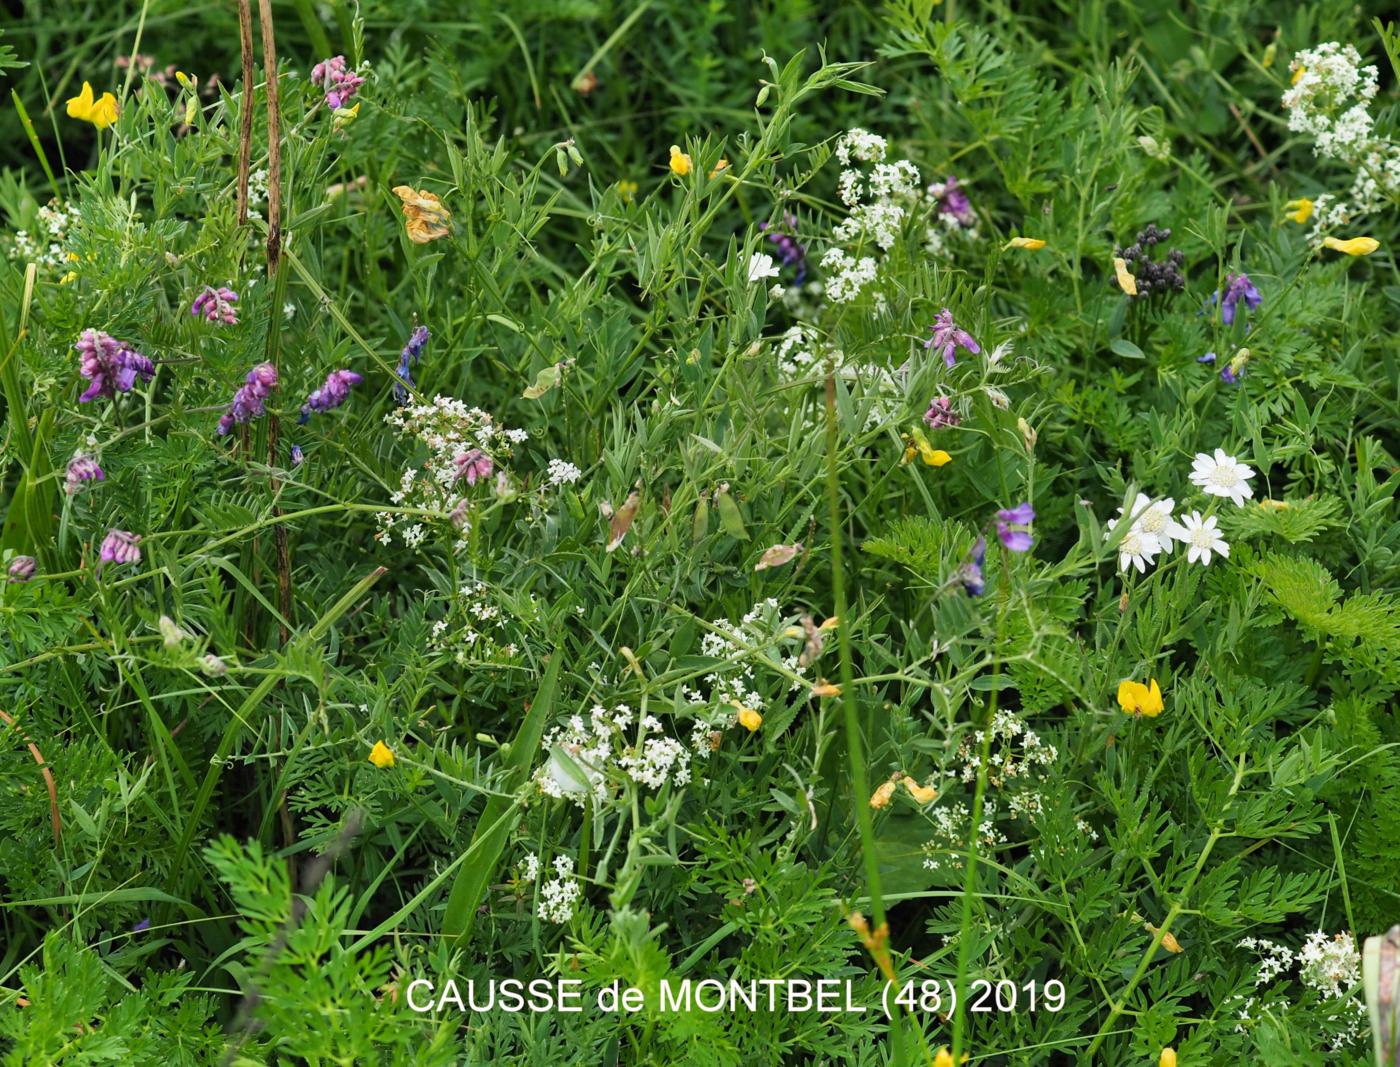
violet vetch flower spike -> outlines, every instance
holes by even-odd
[[[144,381],[149,381],[156,369],[148,358],[103,331],[88,329],[83,331],[74,347],[80,357],[80,374],[92,383],[78,400],[85,403],[99,396],[114,397],[116,392],[130,392],[138,376]]]
[[[782,229],[771,228],[769,223],[763,223],[761,229],[767,231],[767,240],[774,244],[778,257],[785,266],[797,268],[793,283],[800,286],[805,278],[806,264],[805,265],[806,247],[796,239],[797,220],[794,214],[788,212],[783,215]]]
[[[37,566],[36,560],[32,556],[23,555],[14,557],[8,568],[8,583],[21,583],[28,582],[34,576]]]
[[[957,575],[958,580],[967,594],[973,596],[981,596],[985,589],[985,581],[982,568],[985,562],[986,541],[984,537],[979,537],[972,549],[968,560],[960,566]]]
[[[104,563],[126,564],[141,562],[141,553],[139,547],[141,536],[123,530],[113,529],[108,532],[101,545],[99,566]]]
[[[225,287],[216,288],[207,286],[194,300],[191,309],[191,314],[197,318],[201,317],[211,323],[222,323],[228,325],[236,325],[238,321],[235,305],[239,298],[237,293]]]
[[[246,423],[265,414],[265,401],[278,383],[277,369],[270,363],[261,363],[248,372],[244,385],[237,390],[228,410],[219,420],[216,432],[221,436],[229,433],[234,425]]]
[[[1221,321],[1227,325],[1234,325],[1238,305],[1242,300],[1248,312],[1256,310],[1262,302],[1262,296],[1245,273],[1227,275],[1223,298],[1219,290],[1207,301],[1207,307],[1213,306],[1218,300],[1221,308]]]
[[[313,412],[326,412],[338,407],[348,398],[351,387],[362,382],[362,375],[347,369],[331,371],[322,386],[310,394],[306,402],[301,409],[299,424],[306,423]]]
[[[946,366],[950,368],[954,366],[956,361],[955,348],[961,348],[973,355],[980,353],[980,347],[973,337],[954,322],[951,311],[945,307],[940,312],[931,327],[932,337],[923,345],[927,349],[932,349],[942,356]]]
[[[474,486],[479,479],[489,477],[494,468],[493,462],[490,456],[478,449],[472,449],[455,456],[453,461],[457,469],[457,479],[465,479],[469,486]]]
[[[969,199],[955,176],[949,176],[938,199],[938,208],[941,213],[953,216],[959,224],[965,227],[971,226],[975,220]]]
[[[1026,529],[1034,520],[1035,514],[1031,504],[1026,502],[1009,509],[1002,509],[997,512],[997,530],[998,538],[1006,549],[1015,552],[1026,552],[1032,547],[1033,541],[1032,534]]]
[[[429,332],[427,326],[418,326],[413,330],[407,343],[401,351],[401,356],[396,372],[396,381],[393,390],[396,401],[401,405],[408,402],[411,389],[417,387],[410,369],[416,365],[429,339]]]
[[[938,429],[946,427],[954,427],[960,424],[961,416],[952,408],[952,399],[947,396],[938,396],[931,401],[928,409],[923,416],[923,420],[930,429]]]
[[[353,96],[364,83],[364,78],[348,69],[344,55],[338,55],[322,61],[313,67],[310,77],[311,84],[323,90],[325,94],[325,101],[331,109],[340,109]]]
[[[66,469],[66,490],[69,495],[76,494],[86,481],[105,481],[105,474],[96,460],[92,457],[78,452],[71,458]]]

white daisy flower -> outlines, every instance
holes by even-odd
[[[1245,499],[1252,497],[1252,489],[1248,483],[1255,473],[1250,467],[1217,447],[1213,456],[1202,452],[1195,456],[1190,480],[1208,494],[1230,498],[1236,506],[1243,506]]]
[[[1156,557],[1161,550],[1161,544],[1154,535],[1140,529],[1135,524],[1128,531],[1118,546],[1120,570],[1125,571],[1131,566],[1136,568],[1139,573],[1144,573],[1148,564],[1154,563]]]
[[[1229,546],[1220,535],[1214,516],[1202,518],[1199,512],[1183,516],[1181,524],[1176,526],[1173,535],[1188,546],[1188,562],[1194,563],[1199,561],[1203,565],[1209,565],[1213,551],[1226,559],[1229,555]]]
[[[749,283],[758,283],[768,278],[777,277],[780,272],[772,256],[762,253],[754,253],[749,259],[747,271],[747,275]]]
[[[1170,554],[1175,531],[1179,528],[1174,521],[1172,513],[1175,502],[1173,498],[1166,498],[1153,502],[1146,494],[1138,493],[1128,513],[1133,519],[1132,526],[1136,530],[1150,534],[1157,540],[1160,550],[1164,554]],[[1110,533],[1117,520],[1109,522],[1108,528]],[[1124,512],[1120,507],[1119,518],[1123,518]]]

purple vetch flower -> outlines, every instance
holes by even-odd
[[[945,427],[954,427],[960,424],[962,418],[952,407],[952,399],[947,396],[937,396],[930,402],[930,406],[923,416],[923,420],[930,429],[937,429]]]
[[[940,312],[931,327],[932,337],[923,345],[927,349],[932,349],[942,356],[946,366],[951,369],[956,363],[955,349],[960,347],[972,355],[980,353],[980,347],[970,334],[963,330],[954,322],[951,311],[945,307]]]
[[[1216,352],[1210,351],[1197,358],[1197,362],[1203,364],[1214,364],[1216,360]]]
[[[313,67],[310,77],[311,84],[320,88],[325,92],[325,102],[333,109],[339,109],[353,96],[364,83],[364,78],[347,68],[345,57],[341,54],[322,61]]]
[[[219,418],[217,433],[222,436],[228,434],[235,424],[244,424],[265,413],[264,403],[278,383],[277,369],[270,363],[261,363],[248,372],[244,385],[237,390],[227,412]]]
[[[1238,375],[1229,364],[1220,371],[1219,377],[1223,383],[1230,384],[1237,384],[1238,380]]]
[[[237,293],[226,287],[217,288],[206,286],[194,300],[191,309],[191,314],[196,317],[201,317],[211,323],[223,323],[229,325],[236,325],[238,321],[235,305],[239,298]]]
[[[306,403],[302,406],[299,424],[306,423],[313,412],[326,412],[338,407],[348,398],[351,387],[362,382],[362,375],[347,369],[331,371],[322,386],[310,394]]]
[[[1028,551],[1033,543],[1033,538],[1027,528],[1034,520],[1035,514],[1031,504],[1027,501],[1013,508],[998,510],[997,515],[997,535],[1004,547],[1011,551],[1018,552]]]
[[[142,919],[132,927],[132,932],[135,933],[143,932],[149,929],[151,925],[151,921],[149,917]]]
[[[99,565],[110,562],[119,564],[138,563],[142,557],[139,547],[141,536],[122,530],[110,529],[100,547]]]
[[[37,566],[36,560],[31,556],[21,555],[13,558],[8,568],[8,583],[20,583],[27,582],[34,576]]]
[[[971,596],[981,596],[985,589],[985,581],[982,569],[985,562],[986,541],[984,537],[979,537],[971,550],[968,560],[959,567],[957,577],[964,590]]]
[[[950,176],[942,186],[941,192],[936,192],[936,198],[940,212],[952,216],[963,227],[971,226],[975,220],[969,199],[955,176]]]
[[[72,457],[67,465],[65,478],[67,494],[72,495],[77,493],[84,482],[105,480],[105,474],[96,460],[92,457],[82,453],[77,453]]]
[[[453,461],[457,468],[457,479],[465,479],[469,486],[474,486],[478,480],[489,476],[495,467],[490,456],[476,448],[456,455]]]
[[[290,452],[292,467],[297,467],[301,465],[304,460],[304,455],[300,446],[296,444],[292,444]]]
[[[1232,325],[1235,321],[1238,304],[1243,301],[1247,311],[1253,311],[1259,307],[1262,302],[1262,296],[1246,274],[1242,273],[1227,275],[1223,297],[1218,289],[1207,302],[1206,307],[1213,307],[1218,300],[1221,308],[1221,321],[1227,325]]]
[[[796,239],[797,217],[790,212],[784,212],[782,229],[771,228],[769,223],[763,223],[761,229],[767,231],[767,240],[774,244],[779,258],[785,266],[797,268],[793,284],[801,285],[805,277],[805,266],[806,247]]]
[[[410,396],[410,390],[416,386],[410,369],[416,365],[429,339],[429,332],[427,326],[418,326],[413,330],[409,339],[401,352],[401,356],[396,372],[396,380],[393,390],[396,402],[402,405],[406,403]]]
[[[80,357],[80,374],[92,383],[78,400],[85,403],[99,396],[114,397],[116,392],[129,392],[138,377],[148,382],[156,369],[148,358],[103,331],[88,329],[83,331],[74,347]]]

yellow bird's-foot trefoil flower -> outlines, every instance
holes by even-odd
[[[1330,236],[1326,236],[1322,243],[1324,247],[1352,256],[1363,256],[1371,254],[1378,249],[1379,243],[1376,239],[1369,237],[1356,237],[1344,240]]]
[[[897,783],[892,779],[884,782],[873,793],[869,801],[869,806],[873,809],[883,809],[888,806],[897,788]]]
[[[1120,257],[1116,257],[1113,262],[1117,283],[1124,293],[1130,296],[1136,296],[1138,292],[1135,276],[1127,268],[1126,261]]]
[[[1287,202],[1284,206],[1287,210],[1284,217],[1300,225],[1305,224],[1313,215],[1315,207],[1314,201],[1308,198],[1298,198]]]
[[[762,726],[763,718],[758,711],[739,704],[736,702],[732,702],[737,711],[736,719],[739,724],[751,733],[755,732]]]
[[[116,122],[119,110],[116,98],[111,92],[104,92],[100,98],[94,99],[94,92],[89,82],[84,81],[79,95],[66,101],[67,116],[91,123],[100,130],[107,128]]]
[[[903,779],[903,784],[916,802],[921,805],[926,805],[937,799],[938,793],[936,789],[930,786],[921,785],[918,781],[911,776],[906,775]]]
[[[1155,678],[1152,678],[1149,685],[1130,680],[1121,681],[1117,691],[1117,700],[1124,713],[1154,717],[1161,713],[1164,707],[1161,691]]]
[[[729,161],[725,158],[721,158],[717,163],[713,169],[709,171],[708,176],[712,180],[728,169],[729,165]]]
[[[686,177],[692,169],[692,161],[690,155],[681,151],[677,145],[670,146],[669,168],[673,174],[679,177]]]
[[[1023,249],[1029,251],[1038,251],[1046,246],[1046,242],[1042,239],[1026,237],[1012,237],[1003,247],[1003,251],[1014,249]]]
[[[385,742],[381,740],[375,743],[370,752],[368,758],[373,765],[381,769],[385,769],[393,767],[395,763],[395,756],[393,752]]]

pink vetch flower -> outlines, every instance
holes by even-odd
[[[237,293],[226,287],[213,288],[207,285],[194,300],[191,309],[191,314],[196,317],[202,317],[210,323],[222,323],[228,325],[236,325],[238,321],[235,305],[239,298]]]
[[[949,176],[937,198],[939,212],[953,216],[962,227],[969,227],[975,220],[969,199],[955,176]]]
[[[347,68],[345,57],[341,54],[322,61],[314,66],[310,78],[312,84],[324,90],[326,104],[333,109],[340,109],[353,96],[364,83],[364,78]]]
[[[302,407],[298,423],[305,424],[313,412],[326,412],[338,407],[348,398],[351,387],[363,381],[362,375],[347,369],[331,371],[322,386],[311,393],[306,402]]]
[[[145,356],[101,330],[85,329],[74,347],[80,357],[80,374],[92,383],[78,399],[85,404],[99,396],[114,397],[116,392],[130,392],[138,376],[144,381],[149,381],[154,374],[154,364]]]
[[[96,460],[92,457],[82,453],[77,453],[72,457],[67,465],[65,478],[66,484],[66,490],[69,495],[76,494],[86,481],[105,481],[105,474]]]
[[[1034,520],[1035,514],[1031,504],[1027,501],[1013,508],[998,510],[997,515],[997,535],[1004,547],[1013,552],[1026,552],[1032,547],[1033,541],[1032,534],[1026,529]]]
[[[220,436],[228,434],[234,425],[246,423],[265,414],[264,403],[278,383],[277,369],[270,363],[261,363],[248,372],[244,385],[237,390],[228,410],[218,421],[217,432]]]
[[[24,583],[33,578],[37,568],[35,557],[24,555],[13,557],[8,569],[8,583]]]
[[[954,427],[960,424],[961,416],[952,408],[952,398],[945,395],[933,398],[928,409],[923,416],[923,420],[930,429],[938,429],[946,427]]]
[[[495,467],[491,457],[479,449],[472,449],[454,457],[453,461],[457,468],[457,478],[466,480],[469,486],[474,486],[478,480],[489,477]]]
[[[117,564],[140,563],[141,553],[139,547],[141,536],[120,529],[110,529],[100,546],[99,567],[108,562]]]
[[[938,352],[944,360],[946,367],[951,368],[956,363],[955,349],[960,347],[969,353],[975,355],[980,353],[980,347],[973,337],[954,322],[951,311],[946,307],[941,310],[930,328],[932,332],[931,338],[925,342],[924,347]]]

